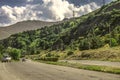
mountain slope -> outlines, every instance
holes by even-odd
[[[120,7],[120,0],[116,1],[104,6],[101,8],[93,12],[86,15],[80,16],[82,17],[72,19],[67,21],[60,24],[53,25],[49,27],[44,27],[40,29],[28,31],[22,33],[16,34],[13,35],[8,38],[1,41],[1,44],[6,48],[10,47],[19,49],[25,53],[30,54],[40,53],[43,50],[47,50],[51,51],[56,50],[77,50],[75,49],[83,50],[94,49],[102,47],[107,45],[112,47],[115,46],[119,46],[120,44],[120,22],[119,24],[120,18],[120,8],[117,7]],[[49,56],[52,54],[49,54],[45,56]]]
[[[37,21],[21,21],[23,22],[19,22],[15,24],[5,27],[0,27],[0,39],[3,39],[8,37],[13,34],[25,31],[31,30],[35,30],[45,26],[48,26],[59,23],[60,22],[51,22]]]
[[[88,49],[92,48],[93,49],[101,47],[105,45],[105,44],[109,44],[111,46],[119,45],[120,41],[120,22],[119,24],[120,18],[120,1],[115,1],[117,2],[111,2],[113,3],[104,6],[100,9],[93,12],[87,15],[84,16],[88,17],[83,21],[78,23],[78,25],[68,31],[63,34],[65,35],[60,36],[60,41],[61,39],[62,41],[62,43],[69,46],[70,47],[74,45],[74,49],[75,47],[83,50],[84,49]],[[57,41],[55,42],[59,42],[58,43],[54,43],[54,46],[52,46],[56,49],[58,47],[55,47],[61,44],[57,44],[60,43],[59,40]]]

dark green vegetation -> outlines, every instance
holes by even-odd
[[[75,50],[83,50],[96,49],[107,45],[111,47],[118,46],[120,45],[120,0],[116,1],[104,6],[101,8],[93,12],[86,15],[84,15],[79,18],[71,19],[65,22],[48,27],[47,26],[40,29],[22,32],[22,33],[15,34],[6,39],[0,41],[0,47],[1,51],[0,53],[3,53],[7,51],[8,47],[10,47],[17,50],[13,50],[14,54],[18,55],[19,57],[19,54],[26,55],[40,54],[39,55],[39,59],[40,58],[46,57],[44,58],[50,60],[53,60],[49,58],[58,58],[61,56],[59,55],[50,53],[53,51],[68,51],[66,55],[66,56],[70,56],[73,55]],[[11,50],[10,53],[11,55]],[[87,55],[83,56],[84,57]],[[43,54],[44,53],[46,54]],[[88,56],[89,58],[89,55]]]
[[[104,72],[109,73],[120,74],[120,68],[110,67],[106,66],[92,65],[88,65],[76,63],[72,63],[62,62],[52,62],[46,61],[48,62],[44,61],[39,61],[41,62],[49,64],[57,65],[71,67],[81,69],[89,70],[96,71]]]
[[[21,50],[19,49],[8,47],[6,51],[8,54],[9,52],[10,57],[11,55],[14,60],[19,60],[19,59],[21,56]]]

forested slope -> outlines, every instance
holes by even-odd
[[[3,52],[7,50],[6,49],[10,48],[14,48],[18,49],[22,51],[22,53],[31,54],[40,53],[40,51],[45,50],[51,50],[49,51],[57,50],[61,50],[63,51],[68,49],[75,50],[77,49],[82,50],[94,49],[99,48],[106,45],[112,46],[111,47],[120,45],[120,0],[116,1],[104,6],[101,8],[93,12],[86,15],[80,16],[82,17],[72,19],[59,24],[58,24],[48,27],[47,26],[40,29],[35,30],[27,31],[17,34],[15,34],[6,39],[2,40],[1,40],[0,44]]]

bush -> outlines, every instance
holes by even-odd
[[[84,39],[80,41],[79,48],[81,50],[88,50],[90,47],[91,46],[89,40],[85,39]]]
[[[111,40],[111,46],[117,46],[118,44],[116,40],[117,39],[111,38],[110,42]]]
[[[94,55],[86,52],[82,52],[81,57],[82,58],[86,58],[87,59],[92,57],[90,56]]]
[[[71,51],[68,51],[67,55],[69,56],[75,54]]]
[[[2,58],[2,54],[0,52],[0,61]]]
[[[58,58],[56,57],[43,57],[45,58],[40,58],[40,60],[49,61],[53,61],[54,62],[58,61]]]
[[[20,60],[19,59],[21,55],[21,50],[19,49],[8,47],[7,52],[8,54],[9,52],[9,54],[12,58],[12,59],[16,60]]]

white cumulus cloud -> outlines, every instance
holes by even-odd
[[[27,0],[27,2],[33,2],[35,0]]]
[[[65,0],[42,0],[43,3],[41,4],[37,3],[39,4],[32,4],[26,3],[26,5],[22,6],[16,6],[12,7],[7,5],[4,5],[0,7],[0,26],[9,25],[20,21],[27,20],[38,20],[53,21],[58,21],[64,19],[66,17],[70,17],[68,18],[72,17],[73,13],[73,9],[75,10],[76,14],[75,16],[77,17],[90,12],[100,7],[96,3],[92,2],[88,4],[80,6],[74,7],[74,4],[72,4]],[[27,0],[27,2],[34,2],[34,0]]]

